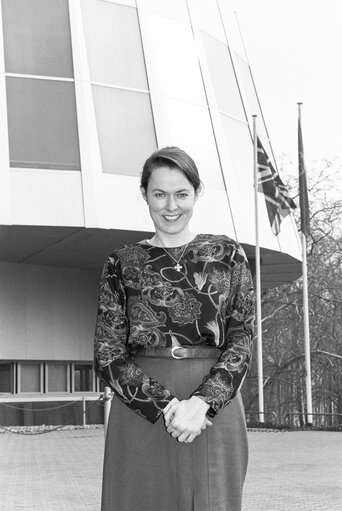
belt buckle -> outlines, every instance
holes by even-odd
[[[173,358],[177,359],[181,359],[185,358],[185,357],[181,355],[182,356],[177,356],[175,353],[175,351],[181,349],[179,350],[183,350],[185,349],[181,346],[173,346],[171,349],[171,354]]]

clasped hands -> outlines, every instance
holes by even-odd
[[[164,418],[166,429],[171,436],[181,442],[190,443],[204,430],[209,426],[212,426],[212,422],[206,417],[206,413],[209,407],[207,403],[197,396],[191,396],[189,399],[180,401],[175,397],[163,410]]]

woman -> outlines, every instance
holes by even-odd
[[[249,366],[254,304],[251,277],[243,250],[236,242],[223,235],[192,234],[188,225],[201,188],[201,183],[196,165],[184,151],[174,147],[167,147],[152,154],[145,163],[141,178],[141,189],[155,227],[153,238],[113,251],[105,264],[100,285],[99,308],[95,342],[95,361],[97,374],[114,392],[107,434],[103,478],[102,511],[237,511],[241,509],[241,495],[247,464],[247,442],[243,408],[239,391]]]

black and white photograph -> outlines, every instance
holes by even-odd
[[[0,511],[335,511],[342,508],[341,434],[342,430],[342,69],[342,3],[338,0],[39,0],[0,0]]]

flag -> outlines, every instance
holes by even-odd
[[[288,190],[280,178],[278,173],[273,166],[258,136],[257,138],[257,157],[258,185],[258,191],[264,193],[269,219],[272,230],[275,235],[278,235],[280,231],[280,224],[283,218],[290,214],[291,210],[296,208],[296,206],[289,194]]]
[[[299,176],[299,198],[300,202],[301,222],[301,230],[306,237],[310,234],[310,221],[309,206],[307,186],[306,177],[306,173],[304,161],[304,154],[302,133],[300,115],[298,121],[298,154]]]

